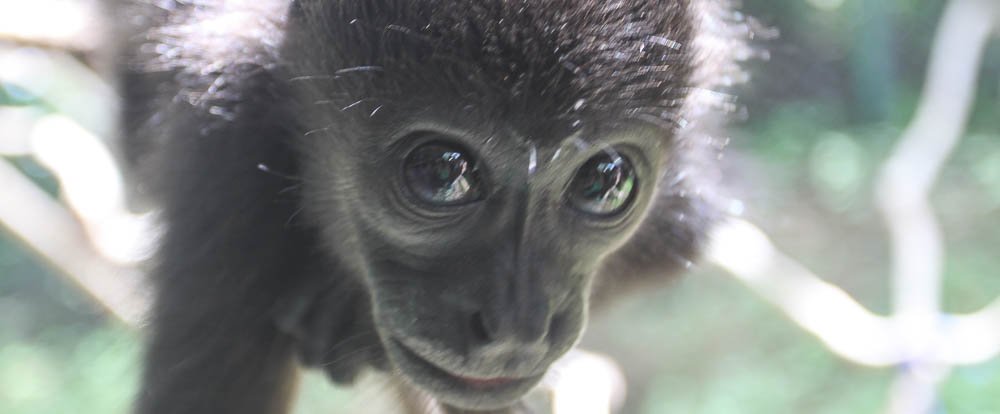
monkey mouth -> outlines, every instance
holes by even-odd
[[[455,373],[421,356],[397,339],[393,338],[388,341],[388,352],[395,365],[418,387],[425,390],[444,402],[466,409],[494,409],[510,405],[533,388],[542,378],[544,374],[520,377],[511,376],[480,377]]]
[[[466,376],[454,375],[456,379],[464,382],[472,387],[486,389],[493,387],[497,387],[513,383],[522,379],[509,377],[479,378]]]

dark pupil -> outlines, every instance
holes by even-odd
[[[577,208],[585,212],[600,215],[609,215],[617,213],[624,209],[631,200],[636,186],[636,178],[631,165],[627,159],[614,153],[605,153],[592,158],[582,167],[578,171],[571,186],[569,196],[572,204]]]
[[[426,144],[413,151],[405,160],[404,173],[407,185],[414,195],[423,201],[437,205],[458,205],[478,200],[480,196],[480,187],[478,170],[470,157],[461,150],[445,144]]]

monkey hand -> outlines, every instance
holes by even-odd
[[[295,339],[300,363],[307,367],[323,369],[331,380],[339,384],[351,384],[365,368],[385,369],[388,361],[373,325],[367,293],[358,285],[357,290],[347,289],[343,286],[322,286],[310,285],[300,289],[281,302],[275,312],[276,322],[280,329]]]

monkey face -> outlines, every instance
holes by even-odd
[[[464,117],[433,116],[428,110],[417,120],[399,120],[389,110],[364,130],[364,139],[310,139],[307,148],[313,159],[305,168],[309,214],[328,217],[319,221],[338,261],[351,264],[371,294],[374,324],[391,363],[417,386],[447,403],[464,408],[495,408],[511,404],[539,381],[551,363],[572,347],[581,334],[586,316],[590,284],[604,257],[622,245],[646,213],[658,181],[664,132],[650,125],[617,125],[534,129],[524,119],[483,119],[491,115],[467,113]],[[448,108],[438,113],[462,113]],[[352,176],[353,186],[343,180]]]
[[[583,329],[592,280],[606,257],[627,242],[645,216],[667,166],[691,71],[689,52],[673,45],[688,42],[691,30],[686,2],[621,3],[584,2],[567,9],[567,3],[546,0],[531,8],[516,2],[469,2],[458,8],[451,2],[423,0],[407,2],[298,2],[289,22],[288,57],[301,110],[304,212],[322,232],[330,257],[368,287],[374,324],[391,365],[417,386],[451,406],[485,410],[510,405],[539,381],[548,367],[577,341]]]

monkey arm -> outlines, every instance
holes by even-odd
[[[262,163],[281,171],[294,171],[283,118],[275,112],[267,73],[246,78],[241,86],[255,97],[230,106],[239,121],[228,121],[210,113],[211,103],[199,106],[179,99],[165,111],[175,120],[161,131],[164,157],[157,159],[159,175],[152,179],[163,208],[161,217],[167,228],[160,245],[160,260],[152,271],[157,294],[149,323],[151,334],[136,412],[143,414],[187,414],[232,413],[255,414],[284,413],[294,380],[293,338],[279,331],[272,316],[277,299],[298,283],[311,259],[307,232],[287,222],[297,207],[281,193],[289,184],[286,179],[257,170]]]
[[[275,316],[282,331],[286,332],[295,339],[299,360],[304,366],[322,369],[333,382],[343,385],[352,384],[364,369],[372,367],[388,372],[387,358],[374,326],[371,314],[370,296],[363,285],[348,278],[329,278],[330,270],[318,274],[296,292],[292,292],[283,300]]]

